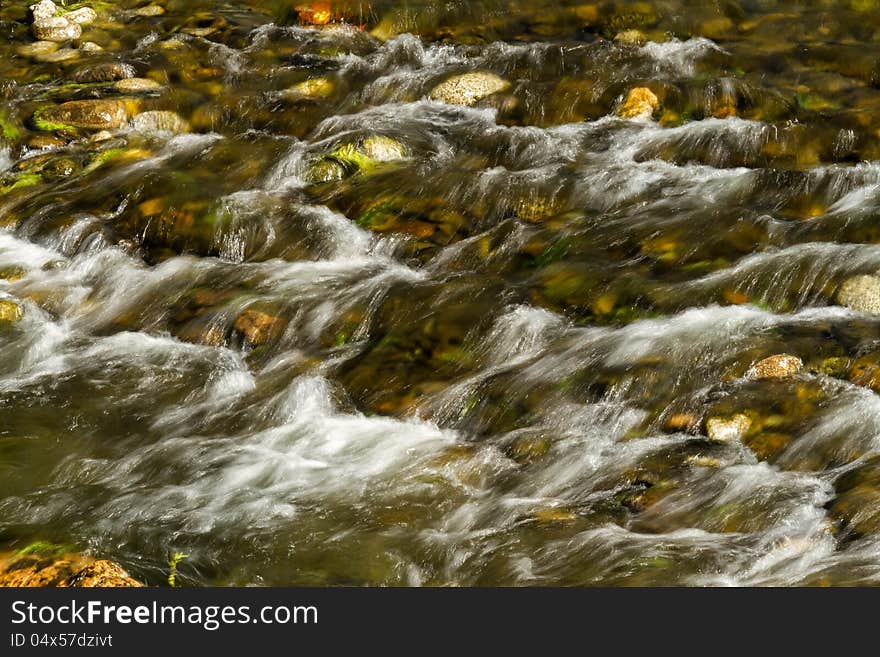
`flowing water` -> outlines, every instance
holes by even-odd
[[[77,42],[35,52],[26,1],[0,4],[0,297],[8,316],[0,325],[0,548],[12,551],[40,539],[116,560],[148,584],[165,582],[170,552],[184,552],[177,582],[187,585],[872,585],[880,579],[880,396],[880,317],[837,304],[842,282],[880,268],[880,3],[871,0],[586,2],[560,0],[387,0],[298,4],[251,0],[90,3],[100,14]],[[128,115],[170,109],[182,120],[170,130],[147,129],[137,121],[107,130],[40,124],[41,111],[69,101],[121,99]],[[431,91],[455,74],[493,72],[506,87],[468,106],[441,102]],[[747,376],[754,362],[783,352],[803,359],[801,372],[778,380]],[[650,88],[658,101],[642,118],[621,118],[631,88]],[[731,440],[708,436],[709,420],[740,414],[751,424]],[[115,77],[151,79],[139,90],[120,88]]]

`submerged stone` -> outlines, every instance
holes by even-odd
[[[338,181],[344,179],[348,174],[346,167],[340,162],[331,158],[322,158],[315,162],[308,170],[305,177],[311,183],[322,183]]]
[[[36,57],[52,53],[58,50],[60,47],[58,43],[51,41],[46,41],[44,40],[19,46],[15,49],[17,54],[24,57]]]
[[[238,332],[253,346],[261,346],[279,338],[284,329],[286,323],[282,318],[257,309],[248,309],[241,313],[235,320],[233,327]]]
[[[90,130],[112,130],[124,127],[128,121],[128,111],[124,102],[116,100],[83,100],[66,102],[60,105],[46,107],[36,111],[34,115],[34,123],[37,128],[44,131],[67,130],[71,128],[78,128]]]
[[[165,9],[161,5],[155,4],[150,4],[143,7],[138,8],[134,10],[135,14],[142,17],[155,17],[163,15],[165,13]]]
[[[749,370],[745,376],[755,379],[773,379],[791,376],[799,372],[803,367],[803,362],[799,357],[788,354],[778,354],[764,359],[754,364]]]
[[[622,118],[633,119],[651,119],[654,113],[660,106],[660,102],[655,93],[646,87],[636,87],[629,91],[626,99],[616,114]]]
[[[131,77],[119,80],[113,85],[115,90],[125,93],[140,93],[154,91],[162,88],[163,85],[153,80],[146,78]]]
[[[721,442],[729,442],[740,439],[744,436],[751,426],[752,422],[750,418],[744,414],[736,414],[729,417],[717,417],[709,418],[706,423],[707,435],[712,439]]]
[[[398,141],[389,137],[378,135],[373,135],[363,140],[360,145],[359,151],[368,158],[376,162],[390,162],[407,158],[407,152],[405,147]]]
[[[80,44],[79,49],[80,52],[88,54],[93,54],[103,52],[104,48],[98,44],[91,41],[87,41]]]
[[[78,39],[82,34],[82,27],[76,23],[59,16],[48,19],[40,23],[34,23],[32,27],[33,34],[37,39],[46,41],[61,42]]]
[[[97,17],[96,12],[89,7],[82,7],[72,11],[64,12],[57,7],[51,0],[44,0],[30,7],[33,22],[31,28],[34,35],[37,39],[56,42],[61,42],[78,39],[82,34],[82,24],[93,22]]]
[[[839,304],[847,307],[854,311],[872,314],[880,314],[880,276],[866,275],[859,275],[846,280],[841,286],[837,293],[837,300]]]
[[[55,549],[42,554],[40,550],[25,550],[0,562],[0,587],[72,587],[76,588],[109,587],[140,587],[144,585],[133,578],[117,563],[106,560],[95,560],[76,554],[59,554]]]
[[[283,93],[292,100],[322,100],[331,97],[336,89],[335,83],[330,79],[326,77],[314,77],[294,85]]]
[[[89,7],[81,7],[63,15],[63,17],[72,22],[82,25],[91,23],[98,19],[97,12]]]
[[[48,53],[35,55],[34,59],[39,62],[50,63],[55,63],[73,60],[79,58],[80,54],[79,50],[71,48],[61,48],[61,49]]]
[[[148,111],[136,115],[132,120],[132,127],[136,130],[144,132],[169,132],[173,134],[182,134],[190,131],[190,125],[185,119],[175,112],[171,111]]]
[[[0,299],[0,323],[13,323],[18,321],[24,316],[24,311],[21,305],[9,299]]]
[[[494,94],[510,88],[510,83],[502,78],[492,73],[483,71],[477,71],[454,76],[441,83],[432,90],[430,94],[431,99],[454,105],[471,106],[484,99]]]
[[[132,78],[137,74],[135,68],[130,64],[119,62],[109,62],[84,67],[75,72],[73,77],[75,82],[80,83],[95,83],[110,82],[128,78]]]

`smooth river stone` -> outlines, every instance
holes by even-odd
[[[134,77],[117,81],[114,85],[115,89],[121,92],[128,93],[137,93],[157,90],[162,88],[162,85],[156,81],[145,78],[138,78]]]
[[[75,72],[73,77],[75,82],[80,83],[98,83],[115,81],[135,77],[137,72],[133,66],[129,64],[120,62],[110,62],[88,66]]]
[[[63,17],[53,17],[39,23],[35,22],[32,26],[32,31],[35,37],[40,40],[59,42],[78,39],[82,34],[82,28],[79,24],[70,21]]]
[[[144,132],[168,132],[177,134],[189,132],[190,128],[188,122],[175,112],[169,111],[147,111],[135,116],[132,121],[132,127],[136,130]]]
[[[80,101],[70,101],[54,107],[49,107],[39,111],[39,119],[45,122],[92,130],[109,130],[123,128],[128,122],[128,114],[125,103],[115,100],[84,100]]]
[[[451,77],[434,88],[430,95],[431,99],[455,105],[470,106],[489,96],[511,87],[509,82],[490,72],[476,71]]]

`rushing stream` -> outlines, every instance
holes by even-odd
[[[880,396],[880,117],[880,3],[873,0],[675,0],[589,3],[578,0],[385,0],[350,2],[129,0],[83,3],[98,13],[70,40],[38,41],[26,0],[0,2],[0,552],[46,541],[115,560],[147,584],[166,581],[171,552],[183,552],[177,583],[189,585],[869,585],[880,581]],[[784,354],[791,371],[763,377],[759,360]]]

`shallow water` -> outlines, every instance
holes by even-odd
[[[879,271],[880,4],[868,0],[808,2],[758,0],[582,3],[532,0],[332,2],[327,25],[310,25],[305,7],[271,1],[158,2],[162,15],[138,15],[145,2],[93,3],[100,16],[56,62],[33,56],[26,1],[0,6],[0,298],[19,305],[22,318],[0,323],[0,550],[17,550],[39,539],[116,560],[148,584],[164,584],[171,552],[187,553],[176,581],[189,585],[874,585],[880,576],[880,386],[880,317],[839,304],[838,289],[847,278]],[[34,113],[67,101],[124,98],[129,114],[171,109],[188,123],[174,133],[127,126],[108,130],[38,126]],[[510,85],[468,107],[439,102],[430,93],[450,75],[491,71]],[[111,81],[75,82],[99,65],[122,62],[160,86],[132,94]],[[788,378],[757,380],[747,374],[754,362],[782,352],[801,357],[804,369]],[[660,103],[650,118],[618,117],[630,89],[648,86]],[[739,413],[750,418],[750,429],[731,441],[708,437],[708,420]],[[365,163],[370,142],[388,151]]]

